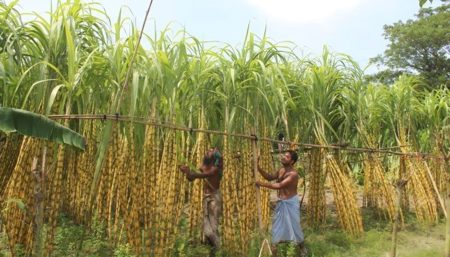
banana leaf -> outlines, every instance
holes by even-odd
[[[71,146],[84,151],[86,146],[85,139],[78,133],[46,117],[42,115],[20,109],[0,107],[0,131],[7,133],[17,132],[17,133],[28,136],[35,137]]]

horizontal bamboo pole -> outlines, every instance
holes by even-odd
[[[389,150],[393,148],[371,148],[351,147],[335,145],[323,145],[304,143],[288,141],[276,140],[264,137],[258,137],[255,135],[250,135],[211,130],[194,128],[185,127],[169,123],[162,123],[153,119],[145,119],[141,117],[124,116],[116,114],[114,115],[105,115],[80,114],[76,115],[49,115],[48,117],[52,119],[73,119],[96,120],[110,120],[131,122],[178,130],[182,131],[211,134],[236,137],[254,140],[264,141],[274,143],[294,146],[306,148],[317,148],[339,150],[364,153],[382,153],[403,156],[419,156],[429,158],[442,159],[442,157],[427,153],[415,152],[401,152]]]

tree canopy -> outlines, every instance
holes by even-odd
[[[377,74],[378,78],[383,78],[383,81],[390,81],[389,76],[397,77],[400,74],[406,73],[413,74],[417,74],[425,80],[430,88],[436,88],[443,84],[450,88],[449,78],[450,70],[450,54],[449,50],[450,40],[450,4],[444,4],[435,8],[422,8],[416,16],[415,20],[400,21],[393,24],[384,26],[384,36],[389,42],[388,46],[383,55],[380,55],[372,60],[376,63],[382,65],[388,69]]]

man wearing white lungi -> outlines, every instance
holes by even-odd
[[[278,199],[273,217],[272,232],[272,247],[273,255],[277,256],[277,251],[276,247],[278,243],[291,242],[297,244],[297,249],[300,256],[306,256],[306,249],[304,245],[304,236],[300,224],[300,208],[299,199],[297,191],[297,187],[299,179],[299,175],[293,166],[298,158],[296,151],[288,150],[284,154],[280,156],[280,160],[283,167],[278,170],[275,174],[268,173],[258,166],[258,170],[265,179],[269,181],[276,180],[276,183],[269,183],[258,181],[256,182],[257,186],[264,187],[271,189],[278,190]]]

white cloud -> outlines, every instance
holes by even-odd
[[[324,23],[335,17],[348,14],[356,8],[363,0],[246,0],[252,5],[259,9],[269,18],[274,18],[282,21],[294,23]]]

